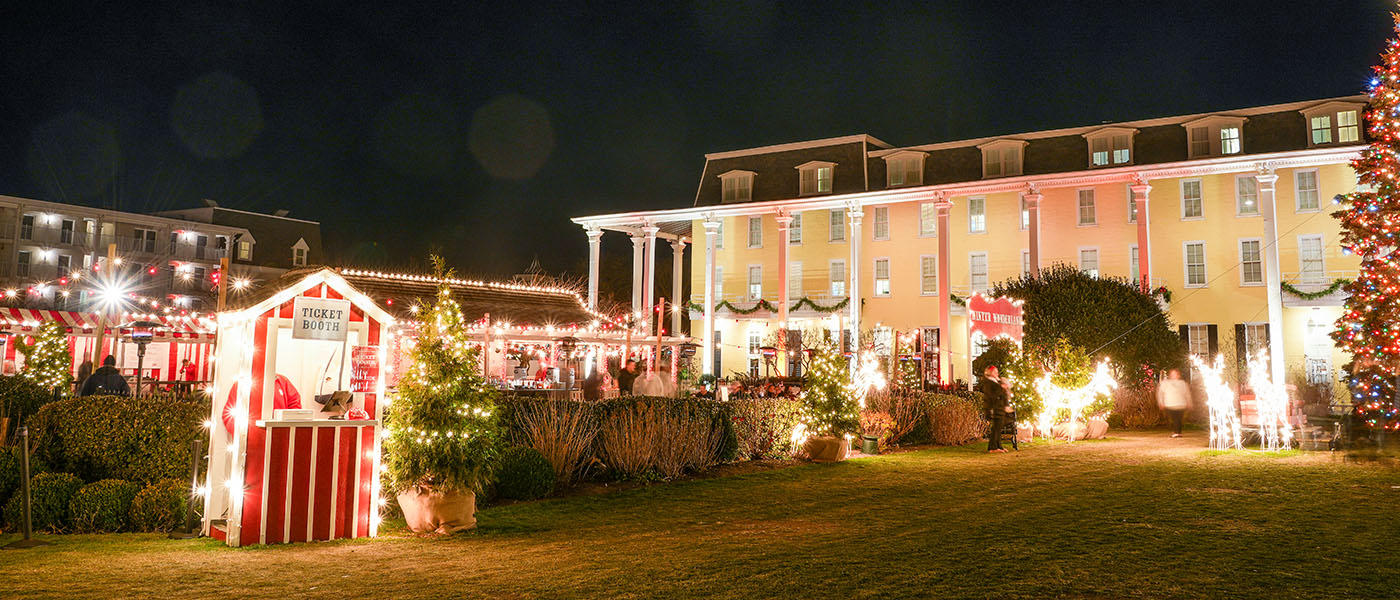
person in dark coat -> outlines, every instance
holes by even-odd
[[[625,364],[624,368],[619,373],[617,378],[619,387],[619,393],[622,395],[631,395],[633,392],[633,385],[640,374],[637,368],[637,361],[633,359],[628,359]]]
[[[75,391],[80,392],[85,381],[90,377],[94,370],[94,366],[91,360],[84,360],[81,364],[78,370],[77,376],[75,380]]]
[[[131,392],[128,383],[115,366],[116,362],[114,356],[109,355],[103,359],[103,366],[94,371],[84,382],[79,396],[108,395],[130,396]]]
[[[988,436],[988,452],[993,453],[1007,452],[1001,445],[1001,433],[1013,409],[1009,402],[1009,395],[1006,384],[999,379],[999,368],[995,365],[988,365],[984,371],[984,375],[976,387],[976,391],[982,394],[986,415],[990,424]]]
[[[601,399],[601,389],[602,383],[601,368],[594,368],[592,372],[584,379],[582,386],[582,394],[585,401],[595,402]]]

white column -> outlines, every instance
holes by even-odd
[[[597,228],[587,228],[586,233],[588,238],[589,250],[588,283],[588,307],[592,310],[597,310],[598,302],[599,271],[600,257],[600,243],[602,230]]]
[[[952,382],[951,371],[950,300],[951,291],[950,256],[951,249],[950,212],[953,203],[945,197],[939,196],[935,205],[937,210],[938,266],[938,302],[939,312],[938,316],[939,336],[939,378],[941,383],[948,384]]]
[[[1039,210],[1043,195],[1039,193],[1037,189],[1031,188],[1025,196],[1028,216],[1029,272],[1034,277],[1038,277],[1040,268],[1040,225]]]
[[[1145,293],[1151,293],[1151,252],[1149,206],[1149,193],[1152,187],[1139,178],[1130,188],[1137,211],[1137,228],[1139,281],[1140,289]]]
[[[790,302],[788,281],[789,275],[789,258],[790,232],[793,216],[781,212],[776,218],[779,238],[778,251],[778,285],[779,323],[784,347],[787,339],[788,321],[788,314]],[[779,358],[779,372],[784,376],[791,375],[787,371],[788,360],[786,350]]]
[[[705,259],[703,319],[703,333],[704,345],[702,355],[702,374],[715,374],[714,365],[714,359],[715,341],[714,336],[715,326],[714,319],[715,291],[715,248],[720,222],[709,217],[703,224],[705,229]]]
[[[631,304],[633,314],[639,314],[645,317],[645,309],[643,303],[642,289],[644,278],[644,254],[646,239],[639,233],[630,234],[633,247],[632,295]]]
[[[664,315],[655,314],[655,263],[657,234],[660,228],[653,226],[642,227],[645,237],[646,246],[644,252],[645,256],[644,299],[646,314],[645,318],[649,323],[651,318],[661,319]]]
[[[1256,176],[1263,227],[1264,246],[1262,249],[1265,275],[1264,281],[1266,292],[1269,327],[1269,345],[1271,380],[1277,383],[1285,381],[1285,366],[1281,288],[1281,278],[1277,240],[1277,233],[1275,197],[1275,184],[1278,178],[1271,168],[1261,168]]]
[[[689,303],[681,297],[682,292],[683,260],[686,243],[684,239],[677,239],[670,242],[673,250],[672,300],[674,308],[671,312],[671,336],[681,336],[681,320],[682,312]]]
[[[863,211],[860,206],[852,206],[847,213],[848,221],[851,232],[849,238],[850,252],[849,281],[848,288],[850,328],[852,332],[852,350],[856,351],[859,347],[859,336],[861,329],[861,276],[861,253],[860,253]],[[857,367],[857,360],[852,360],[850,364],[853,371]]]

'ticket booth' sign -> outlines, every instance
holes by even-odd
[[[351,302],[346,300],[328,299],[299,296],[294,299],[292,337],[296,339],[343,341],[347,339]]]

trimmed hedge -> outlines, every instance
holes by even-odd
[[[126,528],[131,505],[141,486],[132,482],[115,479],[106,479],[86,485],[79,489],[68,505],[70,523],[74,531],[82,533],[91,532],[117,532]]]
[[[554,491],[556,479],[552,465],[539,451],[529,447],[512,447],[503,452],[497,471],[497,491],[501,497],[520,500],[534,500],[548,495]]]
[[[952,394],[927,394],[925,398],[929,433],[932,443],[939,445],[961,445],[985,436],[987,425],[981,396],[975,392]]]
[[[164,479],[147,486],[134,496],[130,506],[129,522],[133,529],[140,531],[169,532],[183,524],[190,493],[189,483],[174,479]]]
[[[91,396],[67,399],[47,404],[29,420],[35,454],[43,458],[53,469],[75,473],[88,482],[112,478],[145,483],[171,478],[185,478],[189,467],[191,442],[205,433],[202,423],[210,415],[209,401],[192,402],[166,397],[139,398],[116,396]]]
[[[0,417],[9,417],[9,439],[13,440],[18,427],[27,419],[38,412],[42,406],[54,400],[53,390],[42,387],[21,374],[11,376],[0,376]]]
[[[741,459],[789,459],[797,449],[792,442],[792,432],[799,422],[803,405],[798,401],[785,398],[736,398],[729,401],[729,413],[736,440],[737,457]]]
[[[33,530],[60,533],[65,529],[68,523],[68,510],[70,501],[83,484],[80,478],[68,473],[43,473],[31,477],[30,489],[32,502],[31,513]],[[5,519],[10,529],[18,530],[22,528],[23,508],[21,494],[14,494],[7,503],[4,510]]]
[[[22,464],[22,449],[18,446],[0,448],[0,507],[4,506],[11,496],[18,493]],[[44,461],[38,456],[30,455],[30,474],[31,478],[35,475],[49,471]]]

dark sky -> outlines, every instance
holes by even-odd
[[[165,10],[148,3],[26,3],[8,8],[0,19],[3,89],[0,104],[0,194],[146,211],[193,206],[210,197],[225,206],[261,211],[282,209],[323,223],[328,253],[339,261],[409,265],[437,247],[462,271],[491,274],[518,273],[536,254],[551,271],[574,266],[585,251],[585,237],[568,216],[690,205],[706,152],[864,132],[900,145],[1357,94],[1391,29],[1388,0],[1155,2],[949,0],[923,3],[789,2],[500,3],[494,8],[471,2],[300,3],[177,2]],[[334,12],[305,9],[302,4],[338,5]],[[627,252],[620,236],[606,251]]]

